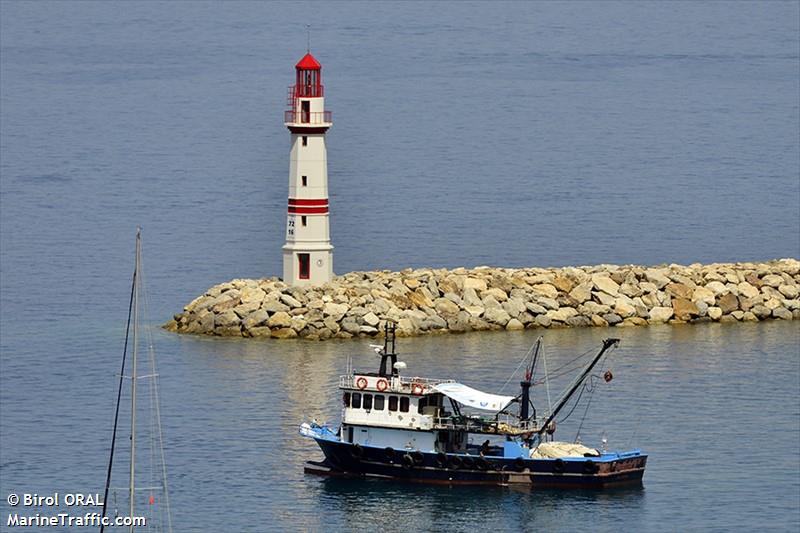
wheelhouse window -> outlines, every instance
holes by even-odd
[[[418,412],[419,414],[423,414],[424,407],[428,404],[426,398],[420,398],[418,402]]]
[[[409,398],[407,397],[401,397],[400,399],[400,403],[399,408],[400,406],[400,412],[408,412],[409,410]]]
[[[393,412],[398,410],[398,397],[396,396],[389,396],[388,403],[388,410]]]
[[[352,393],[352,398],[351,407],[356,409],[361,408],[361,393],[354,393],[356,392]]]
[[[364,394],[363,397],[363,408],[366,410],[371,410],[373,405],[373,395],[371,394]]]
[[[377,411],[383,411],[384,409],[385,401],[385,397],[382,395],[375,395],[374,398],[374,402],[373,409]]]
[[[345,407],[349,407],[350,403],[350,396],[351,398],[350,392],[345,392],[343,395],[343,403]]]

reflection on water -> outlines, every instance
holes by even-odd
[[[518,531],[556,529],[562,526],[567,516],[582,513],[589,515],[611,515],[621,512],[639,512],[644,502],[644,490],[640,487],[599,491],[580,491],[534,490],[508,487],[434,486],[403,482],[388,482],[384,480],[361,480],[330,478],[322,478],[318,481],[307,480],[315,492],[319,509],[336,509],[354,523],[392,524],[401,516],[404,529],[428,531],[474,531],[478,523],[482,529]]]

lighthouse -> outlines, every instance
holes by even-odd
[[[321,64],[308,52],[296,65],[295,83],[288,90],[288,109],[285,113],[284,121],[291,134],[286,242],[283,248],[283,281],[292,286],[319,285],[330,281],[333,275],[333,247],[330,241],[328,193],[327,178],[327,157],[325,135],[332,124],[331,112],[324,109],[324,90],[321,77]]]

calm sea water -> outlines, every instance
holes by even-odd
[[[328,154],[336,271],[427,266],[508,266],[758,260],[800,256],[800,8],[796,2],[435,4],[83,3],[1,2],[0,15],[0,509],[5,529],[7,492],[96,491],[102,489],[132,262],[134,227],[143,225],[151,321],[160,324],[208,286],[231,278],[279,275],[287,181],[289,135],[282,124],[285,90],[306,44],[305,23],[312,23],[312,50],[322,63],[328,108],[335,113]],[[363,342],[287,343],[178,337],[155,330],[174,517],[178,531],[341,530],[553,530],[798,529],[800,516],[800,324],[770,323],[627,329],[613,365],[616,379],[597,393],[581,435],[590,445],[606,434],[612,447],[640,446],[652,455],[642,490],[603,493],[534,493],[327,480],[302,475],[302,462],[320,453],[295,433],[301,417],[337,418],[336,380],[350,353],[361,368],[376,364]],[[401,350],[414,373],[453,377],[490,390],[502,385],[538,332],[424,338],[402,341]],[[608,330],[546,331],[546,342],[553,365],[596,346]],[[562,428],[561,438],[573,438],[581,417],[575,414]]]

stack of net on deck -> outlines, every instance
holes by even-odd
[[[600,454],[596,449],[590,448],[577,443],[559,442],[545,442],[539,445],[531,454],[531,458],[538,459],[551,459],[571,457],[576,457],[599,456]]]

